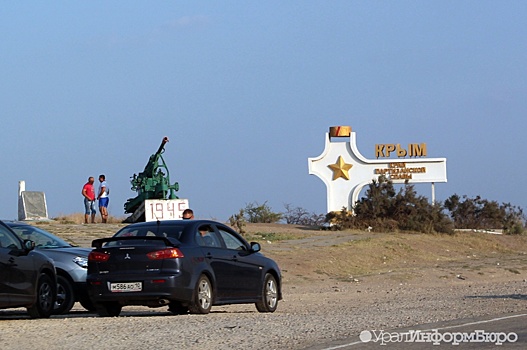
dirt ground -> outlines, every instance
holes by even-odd
[[[259,314],[253,304],[215,306],[209,315],[172,315],[164,308],[152,309],[140,306],[126,306],[119,318],[101,318],[87,312],[77,303],[68,315],[53,315],[50,319],[27,321],[25,310],[0,310],[2,320],[1,349],[35,349],[34,337],[21,337],[20,334],[35,334],[38,338],[38,348],[83,350],[96,348],[133,349],[151,348],[172,350],[174,342],[166,342],[166,338],[177,339],[177,346],[188,349],[304,349],[331,341],[357,339],[363,330],[398,329],[446,321],[524,313],[527,308],[527,237],[495,235],[486,233],[465,232],[452,235],[394,234],[351,231],[322,231],[303,226],[255,224],[247,226],[246,239],[261,242],[263,254],[275,259],[281,267],[283,279],[283,297],[276,312],[271,314]],[[47,223],[33,223],[79,245],[89,247],[92,239],[112,236],[123,224],[98,224],[90,225]]]
[[[293,285],[297,288],[319,284],[323,287],[329,284],[352,284],[364,281],[384,283],[393,282],[417,281],[431,286],[447,282],[503,280],[527,278],[527,237],[489,234],[477,232],[465,232],[452,235],[411,234],[407,233],[380,233],[353,231],[335,231],[319,230],[304,226],[279,224],[247,224],[245,236],[249,241],[259,241],[262,246],[262,253],[276,260],[282,269],[284,286]],[[53,222],[34,224],[59,236],[77,245],[89,247],[93,239],[111,236],[126,224],[64,224]]]

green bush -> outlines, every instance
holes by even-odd
[[[262,204],[255,202],[250,203],[246,205],[245,209],[243,209],[246,218],[248,222],[253,223],[275,223],[281,220],[283,214],[279,213],[272,212],[271,208],[267,205],[267,201]]]
[[[508,234],[523,234],[525,230],[525,216],[522,209],[507,203],[499,204],[495,201],[490,201],[483,199],[479,196],[472,198],[466,196],[460,197],[456,193],[446,200],[444,206],[448,210],[456,228],[461,229],[501,229]]]
[[[397,192],[393,186],[393,182],[382,176],[369,185],[364,197],[359,200],[353,208],[353,212],[349,212],[344,208],[340,212],[327,214],[326,220],[339,228],[345,229],[349,228],[373,230],[379,232],[412,231],[428,233],[453,233],[453,226],[451,220],[443,212],[443,208],[438,204],[430,204],[426,197],[417,195],[413,185],[406,184]]]
[[[455,229],[501,229],[508,234],[527,234],[527,225],[525,216],[520,208],[509,204],[499,204],[495,201],[488,201],[478,196],[474,198],[462,197],[455,194],[446,200],[443,205],[436,203],[431,204],[426,197],[417,195],[413,185],[406,184],[397,193],[391,181],[382,176],[370,183],[365,194],[353,207],[353,213],[344,208],[339,212],[328,213],[325,220],[334,227],[340,229],[365,229],[384,232],[405,231],[413,231],[427,233],[453,233]]]

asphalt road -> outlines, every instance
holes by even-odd
[[[507,314],[474,319],[457,320],[416,326],[409,328],[390,330],[363,330],[361,334],[354,337],[331,342],[310,347],[304,350],[348,350],[381,349],[397,350],[410,349],[442,349],[452,347],[466,349],[527,349],[527,313],[518,313],[516,314]]]

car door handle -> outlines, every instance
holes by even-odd
[[[231,260],[234,261],[238,261],[238,257],[235,255],[234,255]]]
[[[17,266],[16,262],[15,264],[15,260],[12,256],[8,261],[9,262],[9,266]]]
[[[212,254],[210,252],[206,254],[206,258],[211,259],[213,258]]]

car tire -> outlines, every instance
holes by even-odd
[[[53,314],[64,314],[69,312],[73,306],[75,301],[74,291],[72,286],[68,279],[62,276],[57,276],[57,295],[54,307]]]
[[[175,301],[171,301],[169,305],[168,310],[173,314],[178,315],[187,314],[189,310],[189,308],[188,307],[183,305],[181,302]]]
[[[208,277],[204,275],[201,275],[195,287],[193,295],[193,299],[189,306],[190,313],[195,314],[208,314],[211,310],[213,298],[213,291],[212,286]]]
[[[272,274],[268,273],[265,276],[261,296],[261,300],[256,303],[256,307],[259,312],[273,312],[276,310],[278,303],[278,286],[275,278]]]
[[[49,318],[53,312],[54,304],[55,306],[56,290],[55,284],[52,280],[48,275],[43,273],[39,277],[37,283],[37,291],[36,300],[35,304],[26,309],[31,318]]]
[[[119,316],[120,312],[121,314],[122,307],[123,306],[116,302],[105,302],[101,303],[96,303],[95,306],[97,313],[102,317],[114,317]]]
[[[79,303],[80,303],[82,307],[91,312],[97,311],[96,310],[96,308],[92,301],[87,297],[83,297],[85,298],[80,298]]]

